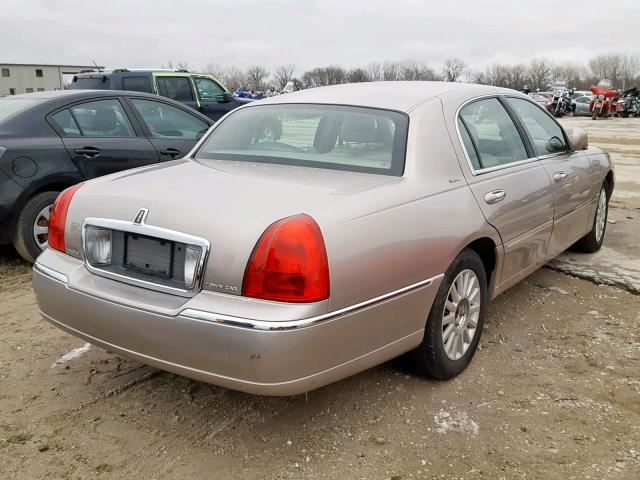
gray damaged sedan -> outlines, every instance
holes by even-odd
[[[347,85],[314,89],[256,102],[231,113],[218,122],[184,159],[117,173],[70,188],[61,194],[51,212],[49,246],[35,263],[33,281],[42,316],[54,325],[105,349],[181,375],[255,394],[288,395],[309,391],[403,354],[416,373],[448,380],[465,369],[478,346],[488,302],[570,246],[590,253],[600,249],[605,235],[608,204],[614,185],[613,166],[607,153],[588,145],[585,132],[576,128],[570,135],[543,109],[526,96],[510,90],[458,83],[404,82]]]

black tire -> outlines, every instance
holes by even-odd
[[[443,279],[431,308],[427,321],[423,341],[416,349],[406,354],[404,359],[407,366],[416,373],[432,378],[443,380],[453,378],[464,370],[470,362],[476,350],[482,331],[488,300],[486,273],[481,258],[473,251],[465,248],[454,260],[445,273]],[[472,270],[477,278],[480,292],[480,306],[475,331],[467,350],[460,358],[453,360],[446,354],[443,339],[443,319],[445,311],[445,304],[452,284],[459,274],[466,270]]]
[[[36,241],[34,234],[34,225],[40,212],[47,206],[52,206],[60,192],[52,191],[40,193],[29,199],[18,217],[14,234],[14,246],[20,255],[26,260],[33,263],[42,250]]]
[[[576,242],[572,247],[572,250],[574,250],[586,253],[596,253],[602,246],[606,233],[608,214],[608,209],[610,194],[606,181],[601,190],[600,196],[603,191],[606,198],[604,216],[604,222],[599,239],[597,233],[598,211],[597,209],[595,214],[592,228],[589,233]],[[601,207],[598,204],[598,209]]]
[[[598,109],[594,108],[592,114],[592,120],[597,120],[597,119],[599,115],[600,109]]]

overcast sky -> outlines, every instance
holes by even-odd
[[[476,69],[495,62],[514,63],[540,56],[562,61],[585,62],[594,54],[611,52],[640,53],[640,0],[593,0],[528,1],[461,0],[435,1],[404,0],[386,1],[348,0],[176,0],[99,0],[0,0],[0,62],[90,65],[92,60],[108,67],[159,67],[171,60],[188,62],[193,71],[212,63],[242,67],[260,64],[270,69],[279,64],[294,63],[297,75],[308,68],[338,64],[348,67],[379,61],[417,60],[438,68],[447,57],[460,57]]]

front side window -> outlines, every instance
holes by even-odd
[[[194,80],[196,87],[199,96],[202,101],[217,101],[221,99],[224,93],[224,89],[219,85],[212,80],[207,78],[199,77],[194,77]]]
[[[481,169],[492,168],[527,159],[528,155],[522,139],[513,121],[505,109],[497,98],[490,98],[473,102],[462,109],[460,113],[460,118],[474,144]],[[473,158],[466,145],[469,158]]]
[[[190,78],[177,76],[163,76],[156,79],[159,94],[165,97],[181,102],[190,101],[194,101],[193,93],[191,87]]]
[[[132,77],[125,77],[121,79],[122,85],[122,89],[129,91],[135,91],[147,93],[152,93],[150,81],[148,77],[142,76],[136,76]]]
[[[287,165],[293,165],[400,176],[403,172],[407,137],[408,117],[400,112],[367,108],[332,105],[281,104],[250,107],[236,111],[219,124],[197,152],[196,158],[268,163]]]
[[[76,105],[70,108],[70,110],[83,136],[102,137],[131,137],[135,136],[134,130],[119,101],[112,99],[88,102]]]
[[[132,99],[131,102],[142,118],[153,138],[174,138],[186,140],[199,140],[210,127],[207,123],[180,109],[163,103],[150,100]]]
[[[536,155],[541,156],[562,152],[567,150],[567,146],[563,132],[561,128],[547,113],[537,106],[528,101],[522,99],[510,97],[506,99],[513,108],[523,124],[533,144]]]

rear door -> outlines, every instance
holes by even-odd
[[[89,179],[123,170],[155,163],[159,160],[157,153],[147,138],[143,136],[139,126],[134,129],[134,124],[123,106],[117,98],[110,97],[92,100],[68,106],[49,115],[48,118],[60,135],[65,146],[72,159],[84,177]]]
[[[200,107],[189,75],[169,74],[154,74],[154,79],[156,86],[157,94],[185,104],[194,109],[199,111]]]
[[[571,152],[568,140],[562,128],[548,113],[529,101],[514,97],[507,97],[507,101],[523,125],[528,135],[535,153],[547,171],[553,185],[555,201],[554,226],[548,253],[548,257],[554,257],[569,247],[586,233],[590,211],[590,200],[599,192],[594,190],[590,162],[583,151]]]
[[[487,220],[500,234],[504,247],[504,260],[500,280],[499,290],[505,290],[544,263],[553,224],[553,192],[547,172],[531,151],[509,113],[499,98],[490,97],[473,101],[461,108],[457,121],[460,134],[471,170],[468,183]]]
[[[142,126],[145,133],[156,150],[161,161],[169,160],[185,156],[206,132],[211,125],[187,110],[165,102],[142,98],[131,97],[127,100]]]

